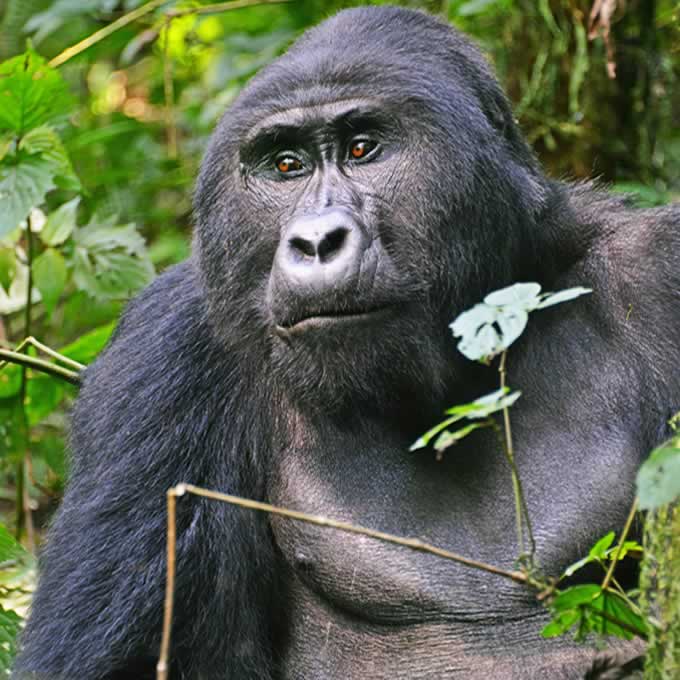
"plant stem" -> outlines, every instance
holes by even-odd
[[[54,350],[48,346],[42,343],[32,336],[28,336],[12,351],[19,353],[28,345],[32,346],[39,351],[51,357],[57,361],[71,367],[77,372],[86,368],[86,366]],[[4,366],[5,361],[0,361],[0,371]],[[10,349],[10,346],[6,346],[6,349]],[[0,344],[7,344],[1,341]]]
[[[523,525],[525,524],[529,543],[529,563],[532,568],[536,549],[532,526],[520,478],[514,456],[514,448],[508,407],[503,407],[504,433],[504,451],[511,470],[515,508],[517,538],[521,556],[526,555],[525,551]],[[503,391],[506,387],[506,370],[507,350],[501,354],[499,366],[500,386]]]
[[[611,581],[625,541],[629,532],[638,509],[638,499],[636,496],[631,507],[618,543],[617,548],[613,556],[601,586],[602,590],[606,590],[608,588]]]
[[[188,493],[228,503],[250,509],[265,512],[316,525],[338,529],[347,532],[367,536],[385,542],[406,547],[410,549],[435,555],[479,570],[498,575],[516,582],[527,584],[528,580],[527,575],[520,571],[511,571],[483,562],[462,556],[458,554],[432,545],[415,538],[406,538],[361,526],[335,520],[322,516],[309,514],[284,508],[266,503],[209,490],[189,484],[179,484],[174,489],[174,493],[179,496]]]
[[[21,408],[22,425],[26,443],[23,460],[17,464],[17,489],[16,506],[17,514],[16,531],[17,539],[20,539],[22,529],[25,525],[30,550],[34,550],[34,536],[29,494],[26,479],[26,471],[30,464],[30,430],[26,404],[28,377],[28,366],[22,365],[19,399]],[[32,220],[30,214],[27,219],[26,233],[27,266],[28,274],[27,287],[24,322],[24,336],[28,338],[31,334],[31,324],[33,281],[33,251]],[[29,346],[25,346],[25,353],[28,357]]]
[[[43,372],[49,375],[60,378],[76,386],[80,385],[80,377],[78,372],[69,370],[52,363],[24,354],[17,352],[0,348],[0,371],[5,363],[12,363]]]
[[[116,20],[82,40],[64,50],[49,62],[49,66],[53,67],[57,67],[101,41],[120,29],[135,21],[170,1],[168,0],[151,0],[150,2],[135,9]]]

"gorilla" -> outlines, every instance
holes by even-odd
[[[424,13],[383,6],[346,10],[307,32],[280,58],[254,77],[221,120],[206,151],[195,195],[196,231],[192,258],[162,275],[129,305],[107,349],[87,371],[73,415],[71,479],[42,555],[41,575],[13,677],[38,680],[152,679],[159,646],[165,577],[165,493],[181,481],[411,537],[510,569],[517,555],[511,477],[493,432],[474,433],[438,462],[431,451],[408,454],[408,447],[450,407],[490,392],[499,384],[497,368],[467,361],[456,351],[448,323],[491,291],[518,281],[538,281],[546,291],[589,285],[594,294],[540,313],[509,353],[508,383],[524,393],[512,412],[515,448],[543,571],[556,576],[607,531],[621,529],[634,495],[634,474],[647,452],[666,435],[667,417],[680,407],[680,209],[638,209],[589,183],[573,184],[547,179],[522,136],[507,100],[480,51],[451,27]],[[374,539],[188,496],[178,501],[176,608],[173,629],[172,678],[191,680],[528,679],[579,678],[606,664],[595,648],[539,635],[548,615],[530,591],[512,581]],[[636,652],[614,646],[612,654],[629,659]]]

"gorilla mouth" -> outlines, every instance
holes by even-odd
[[[342,325],[374,321],[389,315],[393,306],[384,305],[382,306],[359,309],[326,309],[303,315],[298,316],[290,320],[275,325],[275,332],[279,335],[289,336],[314,329],[334,328]]]

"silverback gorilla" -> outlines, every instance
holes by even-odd
[[[557,574],[608,530],[621,528],[634,493],[634,475],[644,455],[666,435],[666,418],[680,407],[680,210],[638,210],[588,184],[567,184],[546,178],[519,131],[506,98],[478,49],[450,27],[423,13],[388,7],[346,10],[310,31],[250,82],[220,123],[208,148],[197,185],[195,254],[189,261],[166,272],[130,304],[107,350],[88,371],[72,418],[72,477],[42,557],[42,573],[14,677],[47,680],[151,679],[159,646],[165,575],[165,491],[180,480],[424,540],[510,569],[517,554],[510,475],[493,434],[475,433],[438,462],[430,451],[408,454],[408,446],[450,406],[495,390],[498,371],[461,358],[447,324],[486,293],[516,281],[538,281],[546,291],[587,284],[594,294],[540,314],[510,353],[509,383],[524,394],[512,412],[517,454],[544,571]],[[583,678],[597,654],[566,639],[544,640],[539,635],[546,616],[530,592],[509,581],[398,546],[187,496],[178,503],[178,576],[172,664],[173,678],[191,680],[529,679]]]

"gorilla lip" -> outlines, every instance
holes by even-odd
[[[287,336],[318,328],[323,328],[363,321],[369,319],[373,319],[377,317],[383,317],[388,314],[391,308],[390,306],[383,306],[368,309],[346,310],[324,310],[314,314],[294,320],[292,323],[276,324],[275,331],[277,334]]]

